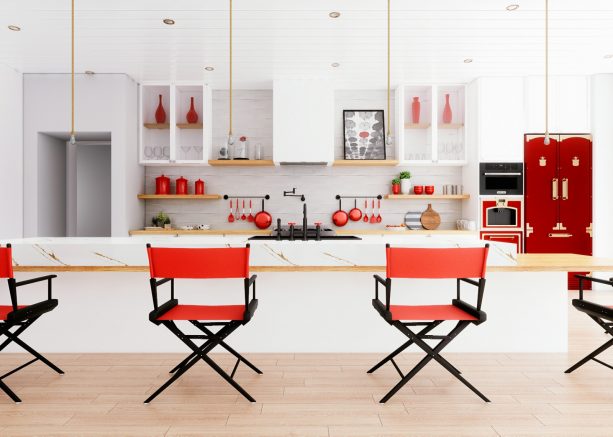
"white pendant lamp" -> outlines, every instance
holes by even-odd
[[[549,0],[545,0],[545,132],[544,145],[550,145],[549,124]]]
[[[71,2],[71,121],[70,144],[72,145],[76,144],[75,119],[75,65],[74,67],[75,52],[75,1],[73,0]]]
[[[385,140],[386,145],[391,146],[393,143],[393,137],[391,133],[391,123],[392,117],[390,116],[391,86],[391,0],[387,0],[387,117],[388,125]]]
[[[233,135],[233,1],[229,0],[229,127],[227,139],[227,144],[228,148],[235,144],[235,139]]]

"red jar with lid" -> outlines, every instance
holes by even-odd
[[[176,180],[176,194],[179,195],[184,195],[188,194],[188,190],[187,185],[188,181],[186,179],[181,176],[180,178]]]
[[[156,178],[156,194],[159,195],[163,195],[170,194],[170,179],[164,175],[162,173],[162,175]]]
[[[200,179],[198,179],[195,183],[195,194],[198,195],[204,195],[205,193],[205,182]]]

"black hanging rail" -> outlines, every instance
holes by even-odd
[[[338,200],[343,199],[373,199],[375,198],[380,200],[384,197],[382,195],[378,194],[379,195],[369,196],[350,196],[346,195],[346,196],[337,195],[334,197]]]
[[[226,200],[231,199],[264,199],[268,200],[270,199],[270,195],[267,194],[262,196],[231,196],[226,194],[222,197]]]

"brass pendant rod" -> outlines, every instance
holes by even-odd
[[[391,130],[390,102],[391,90],[391,11],[390,13],[391,5],[391,0],[388,0],[387,3],[387,113],[388,123],[387,134],[389,137]]]
[[[230,137],[233,133],[233,0],[229,0],[229,129],[228,134]]]
[[[549,0],[545,0],[545,139],[548,140],[549,138]]]
[[[75,132],[75,0],[71,0],[71,139],[74,140]]]

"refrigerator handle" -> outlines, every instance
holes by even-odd
[[[553,178],[552,181],[552,200],[558,200],[558,178]]]
[[[563,178],[562,181],[562,200],[568,200],[568,178]]]

